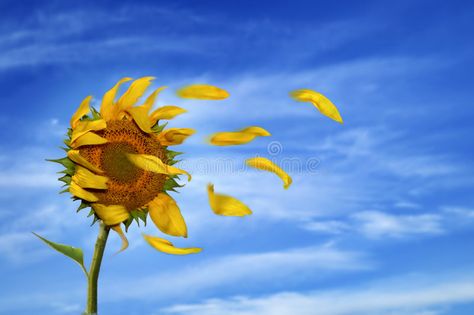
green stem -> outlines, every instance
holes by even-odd
[[[97,286],[100,269],[101,264],[107,240],[110,228],[106,226],[103,222],[100,222],[99,232],[97,238],[94,252],[90,268],[88,275],[88,284],[87,303],[86,308],[85,315],[90,315],[97,314],[97,300],[98,286]]]

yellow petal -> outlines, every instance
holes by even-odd
[[[225,90],[212,85],[198,84],[194,84],[196,85],[191,85],[184,87],[177,91],[177,95],[182,98],[190,99],[213,100],[221,100],[225,99],[229,97],[229,93]]]
[[[123,251],[128,248],[129,244],[128,240],[125,235],[120,225],[120,224],[116,225],[110,227],[118,234],[122,241],[121,249],[117,252],[117,254]]]
[[[124,206],[120,205],[106,205],[95,203],[91,205],[94,211],[101,220],[108,226],[113,226],[119,224],[128,219],[130,215]]]
[[[240,131],[240,132],[252,134],[258,136],[271,136],[270,132],[269,132],[265,129],[261,127],[255,126],[249,126],[251,127],[247,127],[241,130]]]
[[[72,177],[72,181],[79,185],[79,186],[83,188],[98,189],[107,189],[107,184],[108,178],[104,176],[94,174],[86,168],[76,164],[75,173]]]
[[[278,166],[267,158],[259,157],[254,157],[256,158],[251,158],[246,160],[246,164],[250,166],[258,169],[267,171],[272,172],[282,179],[284,183],[284,189],[286,189],[291,185],[292,181],[291,177],[283,170]]]
[[[126,111],[131,115],[133,119],[141,130],[147,133],[152,133],[151,124],[149,119],[148,112],[149,110],[143,105],[141,106],[128,108]]]
[[[86,190],[81,187],[73,181],[71,181],[69,188],[69,192],[74,196],[79,198],[90,202],[94,202],[98,201],[98,199],[93,193]]]
[[[121,111],[125,110],[129,108],[134,105],[143,94],[150,84],[154,77],[143,77],[136,80],[131,84],[129,88],[122,96],[117,103]]]
[[[215,193],[213,184],[209,184],[207,187],[210,206],[214,213],[219,215],[228,216],[243,216],[252,214],[252,212],[247,206],[237,199],[233,197],[227,195]]]
[[[215,133],[210,137],[209,142],[214,145],[221,146],[239,145],[248,143],[255,139],[258,136],[270,136],[271,134],[266,130],[260,127],[256,126],[250,126],[252,127],[247,127],[238,131],[232,132],[221,132]]]
[[[168,176],[186,174],[188,177],[188,181],[192,180],[191,179],[191,175],[187,172],[183,170],[176,167],[164,164],[161,159],[157,157],[152,155],[140,154],[127,154],[127,158],[134,164],[138,167],[146,171],[152,172],[156,173],[170,175]]]
[[[150,235],[143,234],[144,239],[153,247],[159,251],[169,254],[178,255],[184,255],[198,253],[202,251],[202,249],[200,248],[180,248],[174,247],[174,245],[170,242],[162,238],[150,236]]]
[[[87,96],[81,103],[79,107],[76,112],[75,112],[71,118],[70,123],[72,129],[76,129],[75,128],[80,119],[90,111],[90,107],[89,106],[92,96]]]
[[[119,110],[117,105],[114,102],[117,92],[121,84],[125,82],[130,81],[133,79],[131,78],[126,77],[117,82],[115,86],[104,94],[101,105],[100,111],[102,118],[106,120],[110,120],[115,119],[117,114]]]
[[[98,145],[103,144],[109,142],[104,138],[90,131],[85,133],[79,137],[73,142],[70,143],[71,147],[75,149],[81,146],[88,145]]]
[[[298,101],[305,102],[310,102],[324,115],[342,124],[343,122],[342,118],[336,106],[327,98],[322,94],[318,92],[312,90],[306,89],[300,89],[290,93],[293,98]]]
[[[148,113],[150,111],[154,104],[157,96],[160,92],[166,88],[167,88],[166,86],[162,86],[154,91],[146,100],[142,106],[144,106],[148,109]]]
[[[76,127],[73,131],[71,137],[71,141],[70,139],[71,145],[78,138],[86,133],[90,131],[97,131],[105,129],[107,125],[105,120],[101,119],[97,119],[99,120],[89,121],[81,121],[77,123]]]
[[[159,229],[164,233],[174,236],[180,236],[187,237],[187,229],[186,224],[178,206],[174,199],[164,193],[159,193],[157,197],[152,200],[148,205],[149,214],[152,220]]]
[[[168,120],[172,119],[177,116],[186,112],[188,111],[180,107],[171,105],[167,105],[169,106],[164,106],[160,107],[151,113],[150,118],[151,125],[155,125],[158,120]]]
[[[171,128],[162,132],[158,135],[158,139],[162,145],[166,146],[182,144],[187,138],[195,133],[195,130],[190,128]]]
[[[94,172],[95,173],[101,174],[104,172],[91,163],[81,155],[79,150],[69,150],[67,153],[68,158],[77,164],[78,164]]]

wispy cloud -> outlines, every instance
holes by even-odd
[[[107,293],[107,300],[142,299],[161,300],[179,296],[184,292],[189,296],[201,295],[225,288],[232,288],[235,283],[245,283],[247,287],[258,286],[264,283],[282,281],[288,284],[292,278],[295,282],[301,281],[317,272],[316,278],[322,278],[337,274],[371,269],[375,266],[364,253],[339,249],[330,244],[317,247],[297,248],[268,252],[262,252],[251,254],[241,254],[216,257],[180,270],[163,271],[140,278],[135,277],[128,279],[121,277],[119,281],[115,277],[112,282],[107,281],[104,289]],[[119,288],[114,284],[118,281],[122,284]],[[121,287],[128,287],[124,292]]]
[[[367,285],[363,287],[349,288],[338,290],[317,291],[309,292],[284,292],[262,297],[239,296],[227,299],[216,299],[206,300],[201,303],[191,304],[175,305],[159,311],[171,314],[204,315],[215,315],[219,314],[240,315],[260,314],[265,315],[282,315],[286,314],[305,315],[319,314],[324,315],[387,315],[391,314],[406,315],[448,314],[451,305],[474,301],[474,286],[472,280],[462,277],[447,280],[439,279],[419,282],[405,276],[399,278],[406,280],[397,284],[383,283]]]

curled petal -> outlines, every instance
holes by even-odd
[[[79,198],[90,202],[94,202],[98,201],[98,198],[93,193],[86,190],[73,181],[71,181],[69,188],[69,192],[74,196]]]
[[[158,94],[163,90],[167,88],[166,86],[162,86],[155,90],[146,100],[142,106],[146,107],[148,111],[147,110],[147,114],[151,109],[152,108]]]
[[[187,237],[187,229],[186,224],[178,206],[174,199],[168,195],[164,193],[159,193],[157,197],[152,200],[148,205],[149,214],[152,220],[159,229],[164,233],[174,236],[178,236]]]
[[[202,251],[202,249],[200,248],[180,248],[174,247],[174,245],[170,242],[162,238],[150,236],[150,235],[143,234],[144,239],[148,242],[151,246],[159,251],[169,254],[176,255],[184,255],[198,253]]]
[[[96,173],[101,174],[104,172],[91,163],[81,155],[79,150],[69,150],[67,153],[68,158],[77,164],[78,164]]]
[[[118,234],[122,241],[122,244],[120,249],[117,253],[117,254],[123,251],[128,248],[129,244],[128,240],[125,235],[119,223],[118,225],[111,226],[111,230],[112,229]]]
[[[129,218],[130,214],[124,206],[120,205],[106,205],[95,203],[91,205],[97,216],[103,221],[105,225],[109,226],[113,226],[121,223]]]
[[[88,145],[98,145],[103,144],[109,142],[104,138],[90,131],[85,133],[79,137],[75,139],[75,141],[70,144],[73,149],[77,148],[81,146]]]
[[[195,133],[195,130],[190,128],[171,128],[162,132],[158,135],[158,139],[162,145],[166,146],[182,144],[187,138]]]
[[[247,127],[238,131],[232,132],[219,132],[212,135],[209,140],[210,144],[219,146],[223,146],[238,145],[245,144],[254,140],[258,136],[270,136],[271,134],[266,130],[260,127],[256,126],[250,126],[252,127]]]
[[[117,92],[119,88],[124,82],[130,81],[133,79],[131,78],[125,77],[127,78],[123,78],[117,82],[115,86],[104,94],[101,105],[100,112],[101,116],[106,120],[110,120],[115,119],[118,112],[118,107],[114,102]]]
[[[155,125],[158,120],[168,120],[172,119],[177,116],[186,112],[188,111],[180,107],[171,105],[167,105],[169,106],[164,106],[160,107],[153,112],[150,116],[150,119],[151,125]]]
[[[79,107],[76,111],[71,118],[70,123],[72,129],[75,129],[80,119],[90,111],[90,107],[89,106],[92,96],[87,96],[81,103]]]
[[[214,213],[218,215],[229,216],[243,216],[252,214],[251,209],[247,207],[244,203],[233,197],[227,195],[215,193],[213,184],[208,184],[207,188],[208,192],[209,202],[210,206]]]
[[[140,154],[127,154],[127,158],[134,164],[138,167],[146,171],[162,174],[165,174],[170,176],[177,175],[186,174],[188,177],[188,181],[192,180],[191,179],[191,175],[187,172],[183,170],[173,166],[168,165],[163,163],[162,160],[157,157],[152,155]]]
[[[76,164],[75,173],[72,177],[72,181],[78,185],[83,188],[98,189],[107,189],[107,184],[108,178],[104,176],[94,174],[86,168]]]
[[[117,103],[121,112],[133,106],[144,93],[150,84],[154,77],[143,77],[136,80],[131,84],[129,88],[122,96]]]
[[[70,142],[73,143],[80,137],[86,133],[90,131],[97,131],[105,129],[107,126],[106,121],[102,119],[97,119],[99,120],[89,121],[81,121],[77,123],[76,127],[73,131],[72,133]]]
[[[202,84],[197,84],[193,85],[190,85],[182,88],[177,91],[177,95],[182,98],[190,99],[211,100],[221,100],[225,99],[229,97],[229,93],[225,90],[221,88],[215,86]]]
[[[131,116],[141,130],[147,133],[152,133],[151,125],[148,114],[148,108],[143,105],[141,106],[135,107],[131,107],[126,110]]]
[[[290,94],[295,100],[303,102],[310,102],[324,115],[342,124],[343,122],[342,118],[336,106],[327,98],[322,94],[318,92],[308,89],[299,89],[301,90],[296,90],[290,93]]]
[[[267,171],[271,172],[275,174],[282,179],[282,180],[284,184],[284,189],[286,189],[291,185],[292,181],[291,177],[282,169],[274,163],[268,159],[267,158],[259,157],[254,157],[256,158],[251,158],[246,160],[246,164],[250,166],[258,169]]]

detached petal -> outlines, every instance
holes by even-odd
[[[162,238],[150,236],[150,235],[143,234],[144,239],[153,247],[159,251],[169,254],[176,255],[184,255],[198,253],[202,251],[202,249],[200,248],[180,248],[174,247],[174,245],[170,242]]]
[[[178,106],[167,105],[169,106],[164,106],[160,107],[153,112],[150,116],[151,125],[155,125],[158,120],[168,120],[172,119],[177,116],[186,112],[188,111]]]
[[[121,223],[129,218],[130,214],[124,206],[120,205],[106,205],[95,203],[91,205],[94,211],[101,220],[108,226],[113,226]]]
[[[88,113],[89,113],[90,109],[89,105],[91,100],[92,96],[87,96],[81,103],[79,107],[76,111],[71,118],[70,123],[72,129],[75,129],[77,124],[82,117]]]
[[[78,185],[83,188],[98,189],[107,189],[107,184],[108,178],[104,176],[94,174],[86,168],[79,165],[76,165],[75,173],[72,177],[72,181]]]
[[[118,234],[122,241],[121,249],[117,252],[117,254],[123,251],[128,248],[129,244],[128,240],[125,235],[119,223],[118,225],[111,226],[111,230],[112,229]]]
[[[292,182],[292,178],[282,169],[274,163],[268,159],[267,158],[259,157],[254,157],[256,158],[251,158],[246,160],[246,164],[252,167],[262,170],[268,171],[273,173],[280,177],[284,183],[284,189],[286,189],[290,186]]]
[[[152,155],[140,154],[127,154],[128,159],[134,164],[138,167],[146,171],[162,174],[165,174],[170,176],[177,175],[186,174],[188,177],[188,181],[192,180],[191,179],[191,175],[187,172],[183,170],[173,166],[168,165],[163,163],[162,160],[157,157]]]
[[[178,206],[174,199],[164,193],[159,193],[157,197],[152,200],[148,205],[149,214],[152,220],[159,229],[164,233],[174,236],[178,236],[187,237],[187,229],[186,224]]]
[[[182,144],[187,138],[195,133],[195,130],[190,128],[171,128],[162,132],[158,135],[158,139],[162,145],[166,146]]]
[[[190,85],[182,88],[177,91],[177,95],[182,98],[190,99],[211,100],[221,100],[225,99],[229,97],[229,93],[225,90],[215,86],[210,85],[198,84]]]
[[[256,126],[252,126],[244,128],[238,131],[230,132],[221,132],[215,133],[210,137],[209,142],[214,145],[221,146],[239,145],[248,143],[254,140],[258,136],[269,136],[271,135],[268,131],[263,128]]]
[[[80,136],[80,137],[76,138],[76,140],[70,144],[73,149],[75,149],[81,146],[88,145],[98,145],[103,144],[109,142],[104,138],[94,133],[89,131]]]
[[[143,77],[136,80],[131,84],[129,88],[122,96],[117,103],[121,112],[133,106],[144,93],[150,84],[154,77]]]
[[[102,99],[101,107],[100,109],[100,113],[103,119],[107,120],[111,120],[116,118],[116,116],[118,113],[118,107],[115,103],[114,101],[118,90],[121,85],[125,82],[133,80],[131,79],[133,78],[126,77],[118,81],[114,87],[105,93]]]
[[[91,163],[81,155],[79,150],[69,150],[67,153],[68,158],[77,164],[78,164],[96,173],[101,174],[104,172]]]
[[[73,131],[71,137],[71,141],[70,139],[71,145],[78,138],[86,133],[90,131],[97,131],[105,129],[107,125],[105,120],[101,119],[97,119],[99,120],[89,121],[81,121],[77,123],[76,127]]]
[[[218,215],[229,216],[243,216],[252,214],[252,211],[245,204],[233,197],[226,195],[222,194],[218,194],[214,192],[214,185],[210,183],[207,187],[210,206],[214,213]]]
[[[327,98],[322,94],[318,92],[308,89],[302,89],[291,92],[290,94],[295,100],[303,102],[310,102],[324,115],[342,124],[343,122],[342,118],[336,106]]]
[[[79,198],[90,202],[94,202],[98,201],[98,199],[93,193],[86,190],[81,187],[76,183],[72,180],[69,187],[69,192],[74,196]]]

